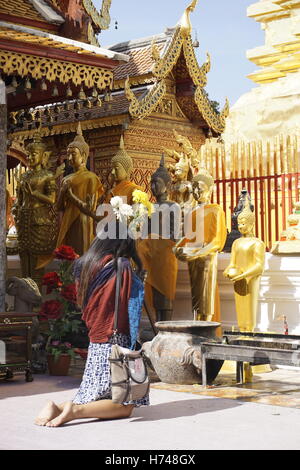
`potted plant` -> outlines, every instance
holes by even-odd
[[[74,282],[72,265],[74,260],[79,257],[72,248],[66,245],[62,245],[54,251],[54,257],[59,260],[59,267],[58,271],[46,273],[43,277],[42,285],[46,286],[46,293],[52,297],[42,304],[40,312],[40,320],[48,322],[48,329],[47,333],[48,337],[46,347],[48,366],[50,375],[67,375],[70,366],[71,358],[75,356],[74,348],[70,339],[72,335],[77,333],[81,324],[81,313],[76,304],[76,286]]]

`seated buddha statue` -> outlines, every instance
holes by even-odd
[[[192,307],[196,319],[203,321],[219,320],[217,284],[217,254],[222,250],[226,240],[226,230],[225,215],[223,209],[217,204],[210,203],[214,184],[213,178],[206,169],[200,168],[197,174],[192,181],[192,186],[193,194],[196,204],[191,213],[191,218],[195,233],[199,233],[196,237],[191,239],[186,235],[175,245],[174,252],[177,258],[188,263],[192,296]],[[199,241],[195,240],[199,237]]]
[[[130,181],[130,177],[133,169],[133,162],[131,158],[126,151],[124,144],[123,135],[120,141],[120,146],[118,152],[113,156],[111,161],[112,165],[112,168],[110,176],[112,184],[113,185],[106,197],[106,202],[110,201],[111,197],[118,196],[123,198],[125,203],[132,205],[133,203],[133,198],[132,193],[137,189],[143,191],[141,187]]]
[[[242,236],[234,241],[232,247],[230,265],[224,270],[224,276],[234,283],[234,291],[236,308],[238,324],[240,331],[245,331],[252,332],[256,326],[256,320],[260,278],[264,270],[265,256],[265,245],[263,241],[254,236],[254,232],[255,216],[250,207],[250,201],[246,199],[246,204],[244,210],[238,215],[238,229]]]

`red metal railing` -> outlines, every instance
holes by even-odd
[[[242,189],[247,189],[250,195],[255,208],[256,232],[256,236],[262,239],[266,244],[268,251],[274,242],[279,239],[281,232],[286,229],[286,221],[287,217],[293,210],[293,203],[299,200],[299,173],[287,173],[289,174],[274,175],[254,176],[246,178],[218,179],[215,181],[216,187],[214,194],[214,200],[223,207],[225,213],[229,232],[231,229],[231,215],[235,206],[236,206]]]

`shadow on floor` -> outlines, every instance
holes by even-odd
[[[24,375],[16,375],[13,379],[6,381],[0,379],[0,399],[3,399],[12,397],[29,396],[59,392],[65,390],[78,389],[81,382],[81,378],[78,378],[66,376],[61,377],[57,376],[41,375],[34,375],[34,382],[25,382]]]
[[[154,405],[150,405],[149,407],[142,407],[134,410],[131,422],[137,422],[152,421],[177,418],[180,417],[193,416],[204,413],[216,412],[216,411],[234,408],[243,405],[237,401],[222,399],[216,399],[210,398],[208,399],[200,399],[182,400],[173,402]]]

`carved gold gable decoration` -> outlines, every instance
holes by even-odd
[[[110,24],[111,19],[110,16],[110,9],[112,0],[104,0],[102,1],[102,5],[100,13],[98,12],[93,3],[92,0],[83,0],[83,5],[86,11],[89,15],[96,26],[97,26],[102,30],[108,29]]]
[[[10,75],[17,74],[23,77],[29,75],[36,79],[45,79],[51,81],[57,80],[65,84],[71,81],[77,86],[84,85],[89,88],[96,86],[99,90],[111,86],[113,78],[112,71],[91,66],[62,61],[54,59],[46,58],[7,51],[0,50],[0,69],[6,74]]]
[[[218,133],[222,133],[225,128],[225,120],[229,113],[229,103],[226,99],[225,107],[220,114],[215,111],[205,93],[204,88],[207,84],[207,75],[210,70],[211,64],[209,53],[207,56],[207,61],[201,66],[199,66],[196,58],[191,36],[191,27],[189,17],[190,12],[195,8],[197,1],[194,0],[186,10],[174,33],[172,40],[165,54],[161,57],[157,46],[153,42],[152,47],[152,56],[155,62],[152,72],[157,81],[149,91],[146,96],[139,100],[130,89],[129,80],[128,78],[125,83],[125,89],[126,97],[131,102],[129,110],[132,117],[142,119],[150,115],[160,103],[166,93],[166,87],[165,80],[172,71],[178,60],[182,50],[190,76],[196,88],[194,98],[199,110],[211,129]]]

